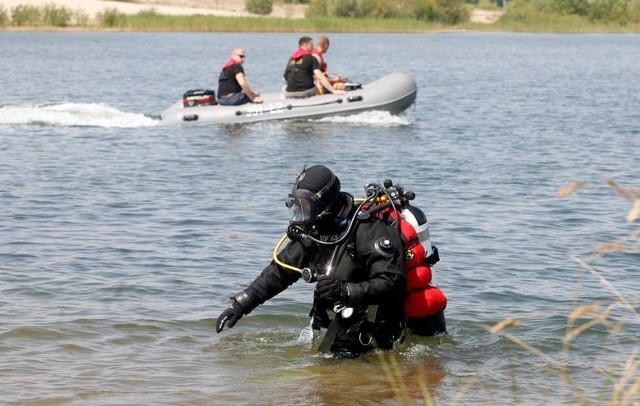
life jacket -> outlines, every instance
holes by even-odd
[[[290,59],[292,60],[296,60],[301,58],[307,55],[311,55],[313,53],[312,52],[305,49],[299,48],[293,52]]]
[[[409,200],[415,199],[415,195],[411,192],[405,192],[401,186],[394,186],[388,179],[385,183],[387,194],[381,196],[368,208],[369,212],[380,218],[388,224],[392,224],[399,230],[403,244],[404,262],[407,281],[404,303],[404,310],[406,318],[410,321],[428,318],[441,312],[446,308],[447,299],[443,292],[435,285],[433,265],[439,261],[439,255],[436,247],[432,245],[426,216],[422,210],[415,206],[409,204]]]
[[[324,59],[323,54],[323,53],[314,48],[312,52],[312,55],[316,56],[319,59],[321,67],[321,71],[324,73],[328,72],[327,71],[327,65]]]
[[[234,65],[240,64],[241,63],[236,61],[232,58],[231,58],[223,65],[222,70],[225,70],[230,67]]]
[[[287,82],[294,76],[298,75],[303,71],[298,67],[302,62],[302,58],[309,55],[312,55],[312,52],[302,48],[298,48],[297,50],[293,52],[287,64],[283,77]],[[313,83],[312,73],[310,79]]]

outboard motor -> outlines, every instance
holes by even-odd
[[[208,89],[196,89],[192,90],[189,90],[183,94],[183,108],[191,107],[211,105],[216,105],[217,102],[214,90]]]

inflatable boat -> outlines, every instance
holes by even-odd
[[[344,95],[327,94],[303,99],[284,99],[280,93],[262,94],[263,104],[250,103],[238,106],[224,106],[216,104],[214,92],[203,89],[188,91],[183,97],[160,114],[161,125],[200,125],[216,123],[247,123],[271,120],[285,120],[316,119],[328,116],[347,115],[376,110],[387,111],[395,115],[401,113],[414,103],[418,88],[412,76],[401,72],[394,72],[368,84],[353,86],[354,90],[347,91]]]

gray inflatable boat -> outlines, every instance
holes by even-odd
[[[417,87],[412,75],[400,72],[393,72],[375,81],[341,95],[329,94],[302,99],[285,99],[278,93],[262,94],[263,103],[259,104],[250,103],[238,106],[210,105],[213,94],[207,95],[206,91],[196,91],[190,96],[186,92],[184,97],[162,112],[160,116],[161,124],[172,125],[202,125],[216,123],[246,123],[270,120],[283,120],[316,119],[329,116],[342,115],[350,115],[366,111],[381,110],[396,115],[404,111],[414,103],[417,93]]]

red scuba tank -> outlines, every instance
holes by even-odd
[[[437,253],[432,245],[426,216],[419,208],[407,204],[398,211],[391,207],[385,208],[384,213],[389,219],[396,220],[398,212],[400,216],[399,227],[403,243],[405,272],[407,276],[407,294],[405,298],[405,314],[408,319],[419,319],[429,317],[441,312],[446,308],[447,300],[443,292],[436,286],[432,286],[433,278],[433,271],[431,266],[437,262]]]
[[[442,311],[446,308],[447,300],[445,295],[439,288],[431,286],[428,286],[408,293],[405,298],[405,313],[408,319],[419,319],[435,315],[437,313]]]
[[[411,292],[430,285],[432,278],[432,271],[430,266],[426,265],[422,265],[406,270],[407,282],[406,288],[407,292]]]

